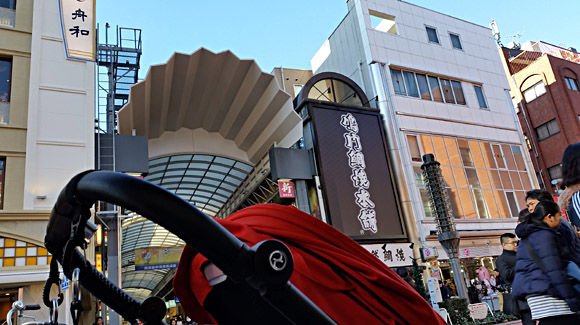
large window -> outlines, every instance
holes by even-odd
[[[408,134],[407,139],[412,160],[416,183],[420,193],[426,216],[430,217],[432,213],[428,199],[427,190],[422,178],[420,157],[424,154],[433,153],[441,165],[442,173],[450,200],[452,210],[455,218],[464,219],[493,219],[517,217],[519,210],[523,207],[525,200],[525,191],[532,189],[532,185],[525,165],[521,147],[516,145],[497,143],[418,134]]]
[[[524,98],[527,103],[528,103],[534,100],[538,97],[546,93],[545,85],[544,85],[543,81],[540,81],[529,88],[523,91]]]
[[[566,85],[568,89],[577,91],[579,90],[578,85],[576,79],[566,77],[565,79]]]
[[[436,29],[435,28],[426,26],[426,30],[429,42],[438,43],[439,43],[439,41]]]
[[[11,73],[12,61],[9,59],[0,58],[0,124],[8,124],[9,122],[10,105],[11,77]]]
[[[0,0],[0,26],[7,26],[14,27],[15,25],[15,18],[16,0]]]
[[[449,103],[464,105],[466,104],[462,86],[460,81],[453,80],[401,70],[391,69],[391,75],[395,94],[419,98],[426,100]]]
[[[557,121],[554,119],[536,128],[535,130],[539,141],[541,141],[550,137],[560,132]]]
[[[4,191],[5,167],[5,163],[6,159],[4,158],[0,158],[0,209],[4,208],[3,207]]]

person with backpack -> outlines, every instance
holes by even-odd
[[[580,293],[575,290],[572,283],[568,278],[566,270],[570,254],[569,247],[566,243],[562,243],[562,237],[557,231],[561,221],[561,214],[559,206],[554,201],[541,201],[534,207],[533,212],[526,216],[525,221],[519,224],[515,231],[520,239],[519,247],[516,256],[516,264],[514,281],[512,287],[513,297],[526,299],[531,311],[532,319],[540,321],[540,325],[548,325],[552,324],[565,325],[580,324],[580,319],[576,313],[580,310]]]

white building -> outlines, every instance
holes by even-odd
[[[473,278],[475,269],[481,265],[494,269],[493,257],[501,254],[500,235],[516,228],[518,210],[525,208],[525,191],[538,186],[530,173],[533,169],[523,143],[508,92],[509,88],[491,29],[399,0],[347,0],[349,12],[311,61],[314,73],[333,71],[349,76],[362,87],[370,99],[377,95],[376,106],[384,116],[392,163],[399,190],[406,222],[417,224],[416,231],[410,231],[410,241],[427,248],[440,247],[436,235],[436,225],[429,206],[427,193],[420,172],[422,154],[434,153],[441,166],[461,237],[460,254],[466,274]],[[438,249],[441,261],[447,257],[442,249]],[[444,262],[443,275],[449,276]]]
[[[58,1],[24,0],[3,2],[0,8],[0,60],[9,81],[0,85],[5,94],[1,100],[0,145],[0,254],[0,305],[5,312],[9,310],[12,301],[20,299],[26,304],[39,304],[44,307],[39,311],[26,312],[39,320],[48,321],[49,312],[42,302],[41,290],[48,276],[49,265],[51,257],[43,246],[44,238],[51,209],[64,185],[77,173],[94,167],[95,69],[94,62],[67,59],[60,18]],[[60,322],[71,323],[68,307],[62,304]],[[85,28],[92,30],[92,22]],[[88,312],[87,319],[95,317]]]

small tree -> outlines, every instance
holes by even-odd
[[[416,291],[426,300],[428,300],[428,298],[421,270],[415,258],[412,262],[413,272],[413,280],[415,283],[416,287]]]

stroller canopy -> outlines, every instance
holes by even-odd
[[[331,226],[293,207],[270,204],[260,204],[239,211],[222,220],[215,220],[247,245],[252,246],[264,240],[276,239],[288,245],[294,260],[294,271],[290,279],[291,283],[295,286],[328,315],[340,324],[354,323],[367,324],[446,324],[443,320],[420,295],[392,270],[354,241]],[[212,315],[208,310],[208,296],[221,285],[210,286],[203,272],[203,268],[209,261],[189,246],[185,246],[174,281],[174,290],[186,313],[194,320],[200,323],[216,323],[220,321],[219,315]],[[218,301],[234,313],[239,312],[241,315],[260,311],[236,310],[248,307],[232,294],[230,299],[227,291],[220,291],[220,295],[225,295]],[[243,319],[239,319],[239,323],[244,323]],[[221,313],[226,309],[220,308]]]

